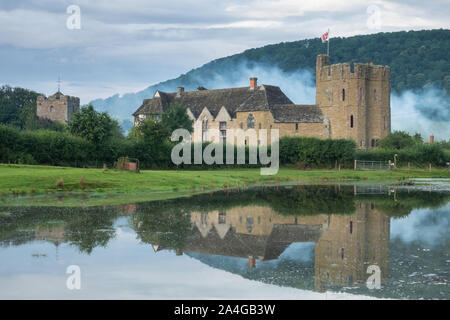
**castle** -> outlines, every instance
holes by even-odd
[[[52,121],[65,122],[69,121],[73,114],[80,111],[80,100],[78,97],[74,97],[65,95],[58,90],[55,94],[52,95],[47,98],[45,96],[39,95],[37,98],[37,105],[36,114],[38,118],[47,119]]]
[[[185,107],[189,116],[194,122],[193,142],[221,142],[236,143],[227,138],[227,129],[254,129],[259,137],[258,129],[266,129],[269,137],[271,129],[279,129],[279,136],[299,136],[337,139],[342,138],[354,140],[360,148],[374,147],[377,141],[390,133],[391,127],[390,98],[390,68],[386,66],[379,66],[372,63],[344,63],[328,65],[328,55],[318,55],[316,63],[316,103],[312,105],[296,105],[276,86],[257,84],[257,78],[250,78],[250,83],[248,87],[211,90],[185,91],[183,87],[179,87],[177,92],[168,93],[157,90],[152,99],[145,99],[140,107],[133,113],[135,126],[148,117],[159,120],[171,103],[179,103]],[[218,137],[210,134],[215,128],[220,133]],[[258,140],[258,144],[265,142]]]

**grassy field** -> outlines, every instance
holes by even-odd
[[[9,204],[11,198],[16,198],[16,203],[48,204],[48,199],[44,196],[79,195],[90,198],[89,204],[115,204],[171,198],[197,193],[263,184],[277,184],[289,181],[295,181],[303,183],[325,183],[358,181],[382,183],[401,183],[411,178],[450,178],[450,171],[445,169],[433,169],[432,171],[420,169],[401,169],[389,171],[317,170],[301,170],[290,168],[281,168],[276,176],[261,176],[259,169],[207,170],[200,171],[174,170],[144,170],[139,174],[131,172],[111,170],[21,165],[0,165],[0,198],[5,204]],[[67,201],[62,205],[74,205],[78,203],[77,197],[73,197],[73,201]],[[54,203],[54,199],[49,202]]]

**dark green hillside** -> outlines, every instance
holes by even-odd
[[[392,69],[392,89],[399,91],[406,89],[417,89],[427,85],[434,85],[438,87],[446,87],[450,92],[450,61],[448,57],[450,50],[450,30],[433,30],[383,33],[342,38],[332,38],[330,44],[330,63],[349,62],[363,62],[372,61],[376,64],[389,65]],[[215,60],[192,72],[202,71],[206,74],[214,72],[226,71],[230,64],[234,64],[246,60],[250,63],[256,62],[278,65],[283,71],[288,72],[304,69],[309,69],[314,72],[316,54],[326,53],[326,44],[322,44],[319,38],[291,42],[286,42],[244,51],[243,53],[220,59]],[[189,80],[190,73],[179,78]]]
[[[332,38],[330,44],[331,63],[348,62],[365,62],[372,61],[376,64],[389,65],[392,69],[392,76],[391,83],[393,91],[400,92],[406,89],[418,89],[429,86],[446,89],[450,93],[450,61],[448,57],[450,50],[450,30],[433,30],[382,33],[344,38]],[[121,96],[115,95],[106,99],[99,99],[91,102],[99,110],[108,111],[112,114],[121,117],[129,117],[137,108],[141,104],[143,99],[152,97],[157,88],[164,91],[176,91],[176,86],[183,86],[188,90],[197,90],[198,86],[214,89],[213,79],[217,77],[225,80],[229,83],[237,83],[242,77],[241,66],[263,65],[276,66],[286,72],[294,72],[300,70],[310,70],[314,75],[315,71],[315,59],[318,54],[326,52],[326,44],[322,44],[319,38],[289,42],[285,42],[247,50],[242,53],[227,57],[214,60],[175,79],[168,80],[149,87],[142,91]]]

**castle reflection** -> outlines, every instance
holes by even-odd
[[[257,205],[239,206],[223,210],[210,210],[206,212],[198,210],[183,213],[186,230],[183,236],[176,230],[164,230],[149,232],[145,220],[139,215],[135,216],[136,230],[142,241],[151,244],[155,252],[166,250],[174,250],[178,256],[184,252],[242,258],[248,259],[248,268],[255,268],[260,262],[278,259],[283,252],[292,244],[305,242],[314,243],[314,285],[316,291],[324,291],[330,286],[352,286],[365,285],[367,278],[371,275],[366,272],[369,265],[376,265],[380,268],[382,284],[388,279],[390,217],[377,208],[373,202],[352,199],[353,208],[352,212],[343,214],[285,215],[279,214],[271,206]],[[171,232],[177,232],[182,239],[168,241]]]

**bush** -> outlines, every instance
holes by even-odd
[[[449,154],[444,151],[444,149],[437,144],[422,144],[411,148],[399,150],[388,150],[378,149],[363,151],[358,151],[355,156],[357,160],[389,161],[388,160],[394,161],[394,155],[397,154],[397,166],[407,166],[409,164],[414,166],[425,167],[430,163],[436,166],[441,166],[446,162],[450,161]]]
[[[395,131],[384,138],[378,141],[377,146],[383,149],[389,149],[387,150],[395,149],[399,150],[400,149],[411,148],[418,144],[422,144],[423,142],[422,138],[419,133],[413,136],[403,131]]]
[[[346,166],[350,166],[354,157],[356,146],[355,142],[351,140],[340,139],[336,140],[300,137],[287,137],[289,136],[280,138],[280,164],[302,164],[311,167],[333,167],[337,165]]]

